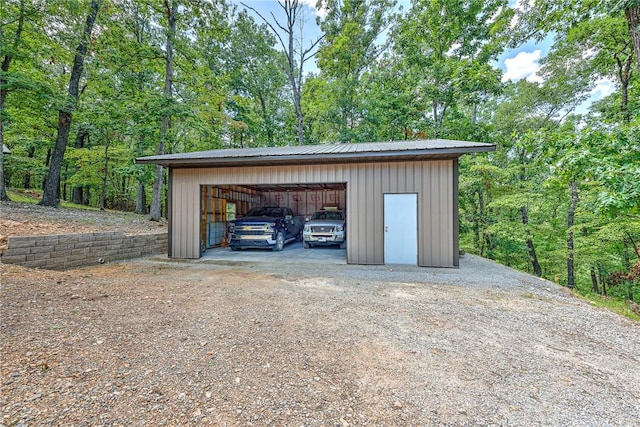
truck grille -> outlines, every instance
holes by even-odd
[[[237,230],[236,229],[235,234],[242,235],[264,235],[266,232],[266,230],[262,229],[260,230]]]
[[[333,232],[334,227],[332,226],[313,226],[315,227],[311,227],[311,231],[315,233],[319,232],[322,233]]]

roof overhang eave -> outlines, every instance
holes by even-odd
[[[170,155],[136,158],[136,164],[154,164],[167,167],[180,168],[203,167],[261,166],[301,164],[356,163],[390,161],[408,161],[446,159],[457,158],[465,154],[496,151],[496,144],[487,144],[482,146],[447,148],[427,150],[413,150],[378,152],[333,153],[305,155],[243,156],[221,157],[174,157]]]

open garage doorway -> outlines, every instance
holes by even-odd
[[[306,183],[302,184],[266,184],[244,185],[201,185],[201,213],[200,218],[201,256],[210,257],[213,252],[230,252],[228,227],[230,222],[243,217],[253,208],[268,207],[289,207],[297,218],[304,223],[310,219],[314,213],[322,209],[338,209],[346,211],[346,195],[347,187],[346,183]],[[313,259],[314,255],[327,257],[326,251],[333,251],[330,257],[335,258],[336,251],[340,251],[342,260],[346,260],[346,251],[338,246],[305,250],[301,242],[287,244],[285,251],[301,251],[300,254],[288,254],[294,258]],[[265,256],[257,254],[265,249],[248,250],[258,256]]]

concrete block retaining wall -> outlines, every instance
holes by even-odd
[[[4,250],[0,259],[2,263],[19,265],[27,267],[59,270],[97,264],[101,262],[107,262],[159,254],[166,254],[168,246],[168,236],[166,232],[160,233],[137,235],[126,235],[121,232],[102,232],[94,233],[34,236],[8,236],[8,248]]]

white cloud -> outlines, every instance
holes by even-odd
[[[592,103],[600,100],[616,91],[616,87],[614,82],[610,80],[605,79],[601,79],[597,81],[594,87],[589,93],[589,97],[576,107],[575,112],[579,114],[587,114],[590,107],[591,107]]]
[[[541,57],[541,50],[538,49],[532,52],[519,52],[515,57],[504,60],[505,72],[502,78],[502,82],[520,80],[524,78],[528,81],[533,82],[542,82],[542,78],[536,74],[540,69],[539,61]]]
[[[591,59],[595,57],[597,55],[598,51],[598,50],[594,48],[590,48],[583,51],[582,56],[583,59]]]
[[[596,86],[592,89],[590,93],[592,99],[597,100],[601,99],[615,92],[616,88],[614,82],[606,79],[601,79],[596,82]]]
[[[461,45],[463,44],[455,42],[457,43],[453,43],[450,48],[445,54],[446,56],[450,57],[455,56],[457,51],[463,46]]]
[[[510,7],[514,9],[516,13],[514,15],[511,22],[511,28],[515,28],[518,23],[520,18],[520,14],[524,12],[525,10],[529,10],[534,4],[536,0],[514,0],[516,1],[510,0],[509,3]]]
[[[517,0],[514,2],[510,1],[509,3],[512,4],[512,7],[517,10],[521,10],[528,9],[534,6],[535,2],[535,0]]]
[[[305,5],[314,10],[316,15],[322,18],[326,16],[327,10],[325,4],[323,3],[319,10],[317,7],[317,0],[301,0],[301,3]]]

